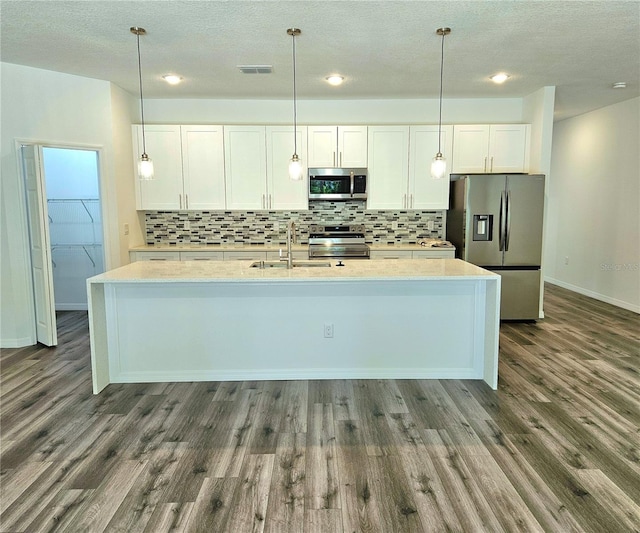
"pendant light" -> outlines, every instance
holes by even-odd
[[[294,152],[289,164],[289,168],[288,170],[290,179],[294,181],[302,180],[302,163],[297,153],[297,116],[296,83],[296,58],[295,37],[301,34],[301,30],[297,28],[289,28],[286,33],[292,37],[293,63],[293,102],[294,148]]]
[[[438,145],[438,151],[431,164],[431,176],[435,179],[443,179],[446,173],[446,161],[441,152],[441,141],[442,119],[443,79],[444,46],[444,40],[445,36],[451,33],[451,28],[446,27],[435,30],[438,35],[442,36],[441,53],[440,80],[439,109]]]
[[[146,35],[146,29],[139,27],[131,27],[130,31],[137,36],[137,46],[139,79],[140,101],[141,112],[142,134],[143,153],[142,153],[138,162],[138,176],[140,180],[152,180],[154,177],[154,171],[153,162],[146,153],[145,125],[144,120],[143,92],[142,85],[140,50],[140,35]]]

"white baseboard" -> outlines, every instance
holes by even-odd
[[[111,383],[144,383],[167,382],[219,381],[304,380],[349,379],[482,379],[482,375],[470,368],[413,368],[409,369],[395,368],[346,368],[336,369],[320,368],[316,369],[292,368],[294,369],[228,370],[216,370],[154,371],[123,372],[111,377]]]
[[[636,313],[640,314],[640,306],[620,300],[577,286],[549,277],[545,277],[543,281],[572,291],[595,299]]]

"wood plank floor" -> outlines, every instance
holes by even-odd
[[[468,532],[555,531],[621,532],[640,531],[640,316],[553,286],[546,287],[545,319],[534,324],[502,323],[498,392],[477,381],[395,380],[265,381],[110,385],[97,397],[91,394],[89,343],[86,312],[66,312],[59,315],[59,346],[53,350],[40,346],[1,351],[0,532],[21,532],[257,532]]]

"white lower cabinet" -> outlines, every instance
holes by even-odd
[[[131,251],[130,254],[130,259],[132,262],[139,261],[168,261],[166,260],[172,261],[181,260],[180,253],[179,251]]]
[[[180,260],[185,261],[220,261],[224,260],[223,253],[222,251],[180,251]]]
[[[412,252],[409,250],[370,250],[370,259],[412,259]]]
[[[428,250],[421,250],[412,252],[412,259],[425,259],[448,258],[455,258],[455,249],[430,249]]]
[[[223,253],[225,261],[231,261],[235,260],[240,261],[245,261],[249,260],[256,261],[266,260],[267,253],[266,251],[252,250],[244,250],[240,251],[224,251]]]
[[[276,261],[280,259],[279,250],[244,250],[222,251],[129,251],[131,262],[151,260],[157,261],[176,260],[186,261],[190,260],[211,261],[264,261]],[[442,258],[455,258],[455,251],[451,249],[431,249],[421,250],[409,250],[405,249],[389,250],[370,250],[370,259],[401,259]],[[309,259],[308,250],[294,250],[293,255],[293,261],[303,261]],[[283,254],[286,254],[286,246],[282,245]]]

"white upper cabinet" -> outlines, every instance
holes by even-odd
[[[303,180],[294,182],[289,179],[288,166],[294,149],[293,136],[293,127],[235,126],[224,126],[224,135],[227,209],[268,210],[302,210],[308,208],[307,173],[305,167]],[[297,133],[298,154],[304,164],[307,156],[306,147],[306,128],[299,127]]]
[[[489,144],[490,150],[489,154],[491,163],[491,172],[496,173],[516,173],[529,171],[530,137],[530,125],[526,124],[509,124],[507,125],[494,125],[490,127],[490,133]]]
[[[210,210],[225,209],[225,179],[223,137],[223,126],[203,126],[187,125],[181,126],[183,187],[184,195],[182,208],[190,210]]]
[[[315,168],[336,167],[348,168],[352,167],[363,168],[367,166],[367,126],[308,126],[308,162],[307,166]]]
[[[136,183],[137,210],[188,210],[223,209],[225,204],[224,187],[223,140],[221,126],[201,126],[151,125],[145,127],[146,149],[147,153],[154,163],[154,180],[137,180],[137,165],[135,169]],[[142,129],[140,125],[133,125],[133,135],[135,163],[142,152]]]
[[[226,175],[226,197],[228,209],[239,209],[258,210],[267,208],[266,171],[266,135],[264,126],[224,126],[225,167]]]
[[[138,180],[137,162],[143,151],[142,126],[134,124],[132,128],[133,138],[135,186],[136,188],[136,207],[140,210],[181,210],[180,198],[183,193],[180,126],[174,125],[155,125],[145,126],[146,152],[153,162],[154,166],[154,180]]]
[[[289,163],[294,151],[294,145],[293,126],[270,126],[266,128],[267,186],[267,208],[274,210],[308,210],[308,183],[307,160],[307,127],[298,127],[296,133],[297,153],[303,165],[302,173],[302,179],[298,181],[292,181],[289,177],[288,171]]]
[[[445,178],[441,179],[432,179],[431,174],[431,167],[432,161],[438,151],[438,126],[424,125],[426,126],[410,126],[409,175],[407,207],[413,209],[433,210],[448,209],[449,205],[449,175],[451,171],[453,136],[453,126],[442,126],[440,142],[440,149],[447,162],[447,168]]]
[[[530,124],[496,124],[494,125],[454,125],[453,162],[453,173],[490,173],[527,172],[529,164],[529,142]]]
[[[408,162],[409,158],[409,126],[369,126],[368,131],[368,141],[369,147],[368,154],[368,188],[367,209],[402,209],[407,207]]]
[[[430,172],[432,159],[438,151],[438,126],[369,126],[368,194],[367,207],[371,209],[412,209],[435,210],[448,209],[449,179],[432,179]],[[442,126],[441,150],[445,158],[450,162],[452,146],[452,126]]]

